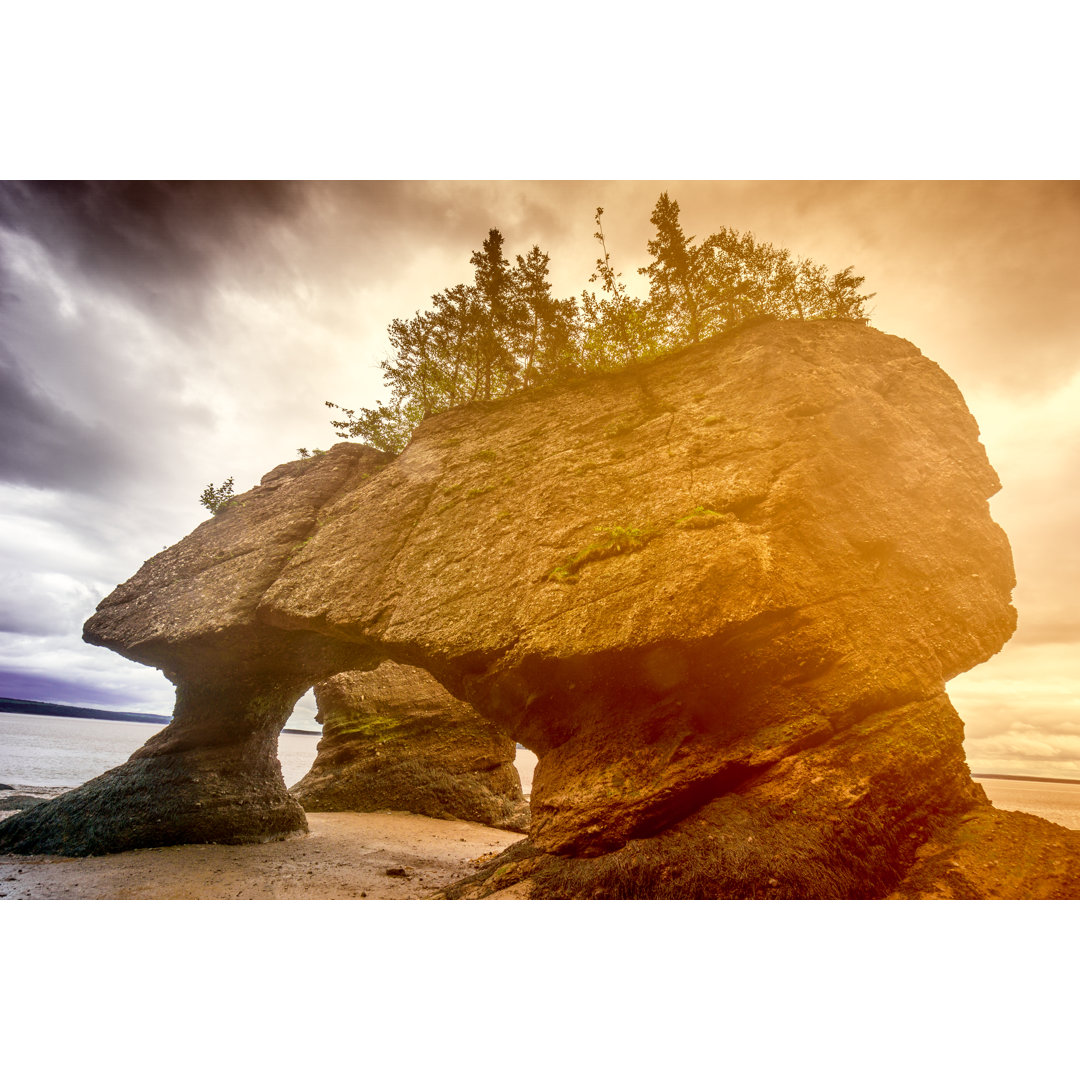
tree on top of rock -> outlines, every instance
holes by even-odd
[[[681,229],[679,204],[664,191],[658,199],[650,219],[657,231],[646,247],[653,261],[638,270],[650,280],[648,300],[632,298],[613,264],[602,225],[603,208],[597,208],[595,237],[602,251],[589,282],[600,284],[600,293],[584,290],[579,301],[551,297],[548,254],[536,246],[510,263],[503,253],[504,237],[492,227],[479,250],[472,252],[473,280],[432,295],[432,309],[392,322],[388,330],[393,356],[381,363],[390,401],[354,411],[326,402],[343,415],[331,422],[339,435],[360,439],[378,449],[399,453],[421,419],[454,406],[504,397],[522,389],[586,373],[612,370],[696,343],[754,316],[770,315],[779,319],[864,318],[871,295],[858,292],[864,280],[848,267],[838,273],[734,229],[724,227],[697,243]]]
[[[508,261],[502,254],[503,238],[499,230],[492,228],[480,251],[473,252],[470,262],[476,268],[474,285],[478,315],[477,357],[479,362],[473,400],[489,400],[511,393],[520,387],[516,350],[518,304],[514,291],[515,282]]]
[[[806,259],[797,262],[788,251],[757,240],[752,233],[723,228],[695,246],[684,234],[679,219],[679,205],[665,193],[660,196],[650,220],[657,228],[656,236],[647,244],[654,261],[638,271],[650,279],[650,310],[669,349],[691,344],[755,316],[768,315],[781,319],[865,318],[867,302],[875,295],[858,293],[865,278],[853,276],[851,266],[832,276],[826,267]]]
[[[551,297],[548,276],[549,256],[535,244],[525,257],[518,255],[513,273],[518,302],[521,306],[521,327],[520,358],[523,364],[521,375],[523,385],[527,387],[552,379],[576,361],[578,356],[578,311],[573,298],[561,300]]]
[[[604,209],[598,206],[594,219],[598,229],[593,235],[601,246],[602,258],[597,258],[595,270],[589,282],[601,282],[601,297],[587,291],[582,292],[582,341],[580,370],[587,372],[611,370],[650,358],[662,351],[652,320],[648,304],[631,297],[612,263],[601,221]]]
[[[649,304],[654,321],[658,323],[665,339],[676,345],[697,343],[703,335],[708,304],[703,250],[692,246],[693,237],[686,237],[679,221],[679,205],[664,192],[659,198],[650,220],[657,228],[656,236],[646,245],[654,261],[637,272],[649,276],[650,286]]]

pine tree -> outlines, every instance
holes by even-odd
[[[429,415],[459,405],[504,397],[522,388],[553,381],[574,373],[612,370],[706,338],[754,316],[769,315],[782,319],[863,318],[872,295],[859,294],[864,278],[854,275],[850,266],[835,275],[807,259],[797,261],[789,252],[725,226],[698,244],[681,229],[679,203],[663,192],[649,220],[657,230],[647,249],[653,261],[638,272],[649,277],[649,300],[631,298],[611,259],[602,223],[603,207],[596,208],[594,236],[602,249],[589,282],[600,284],[600,292],[582,291],[580,309],[573,299],[559,300],[551,296],[548,255],[535,245],[511,264],[503,254],[504,239],[499,229],[491,228],[480,250],[471,253],[475,280],[433,294],[431,308],[408,319],[394,319],[388,330],[393,355],[381,363],[390,401],[356,411],[326,402],[343,415],[331,422],[338,433],[394,453],[403,449],[416,425]]]
[[[518,306],[515,302],[514,282],[509,263],[502,254],[503,238],[499,230],[492,228],[480,251],[474,251],[470,260],[475,269],[475,287],[479,310],[479,353],[481,368],[481,386],[475,396],[483,400],[492,400],[516,389],[521,384],[514,348],[518,327]]]
[[[647,247],[654,260],[648,267],[640,268],[639,273],[647,275],[650,281],[650,312],[665,339],[673,344],[697,343],[703,335],[705,309],[701,250],[692,246],[693,237],[686,237],[679,222],[679,205],[664,192],[659,198],[650,220],[657,230],[655,238],[649,241]]]
[[[535,244],[526,257],[517,256],[514,272],[514,286],[520,310],[520,365],[523,384],[527,387],[557,376],[572,364],[576,351],[577,308],[573,299],[559,300],[551,297],[548,277],[549,257]]]

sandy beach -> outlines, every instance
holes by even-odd
[[[0,899],[235,900],[425,899],[483,867],[484,862],[522,838],[521,834],[461,821],[432,819],[405,812],[373,812],[307,813],[309,834],[282,841],[247,845],[192,845],[146,849],[88,858],[0,855]],[[997,807],[1037,814],[1072,828],[1080,817],[1080,787],[1073,785],[984,779],[987,792]],[[24,786],[0,792],[0,796],[54,796],[59,789]],[[522,762],[524,786],[530,789],[534,757],[528,753]],[[507,889],[498,899],[524,898]],[[0,800],[0,818],[16,811],[3,810]]]
[[[443,887],[474,872],[488,858],[520,839],[522,835],[466,822],[436,820],[402,812],[375,813],[308,813],[309,834],[278,842],[250,845],[197,845],[139,850],[90,858],[0,855],[0,899],[95,899],[138,900],[247,899],[251,900],[420,899],[430,897]]]

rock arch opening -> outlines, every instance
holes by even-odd
[[[514,763],[516,743],[465,703],[451,696],[433,677],[420,668],[385,661],[373,670],[342,672],[313,687],[323,733],[310,771],[289,791],[307,811],[357,811],[402,810],[430,817],[473,821],[494,827],[524,831],[528,822],[528,808]]]

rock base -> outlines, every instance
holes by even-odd
[[[1027,813],[982,807],[935,833],[919,850],[915,861],[889,899],[1080,899],[1080,833]]]
[[[519,776],[512,765],[501,765],[491,769],[464,774],[451,773],[434,761],[411,760],[360,765],[336,777],[305,779],[290,790],[307,812],[325,812],[346,810],[362,812],[406,811],[432,818],[471,821],[507,830],[525,832],[529,826],[529,809],[521,794]]]
[[[75,789],[0,822],[0,852],[10,854],[99,855],[139,848],[180,844],[223,843],[234,844],[276,840],[308,832],[303,808],[287,792],[277,763],[253,774],[250,761],[240,754],[215,753],[210,763],[204,751],[134,758]]]
[[[615,853],[590,859],[561,857],[544,852],[526,838],[486,864],[482,871],[443,890],[438,899],[498,898],[648,900],[730,899],[819,900],[860,899],[1080,899],[1080,833],[1026,814],[981,807],[957,823],[944,826],[917,848],[907,873],[899,880],[887,836],[867,837],[861,823],[811,828],[790,822],[725,818],[726,834],[709,833],[721,823],[701,821],[693,831],[683,826],[659,837],[633,841]]]

